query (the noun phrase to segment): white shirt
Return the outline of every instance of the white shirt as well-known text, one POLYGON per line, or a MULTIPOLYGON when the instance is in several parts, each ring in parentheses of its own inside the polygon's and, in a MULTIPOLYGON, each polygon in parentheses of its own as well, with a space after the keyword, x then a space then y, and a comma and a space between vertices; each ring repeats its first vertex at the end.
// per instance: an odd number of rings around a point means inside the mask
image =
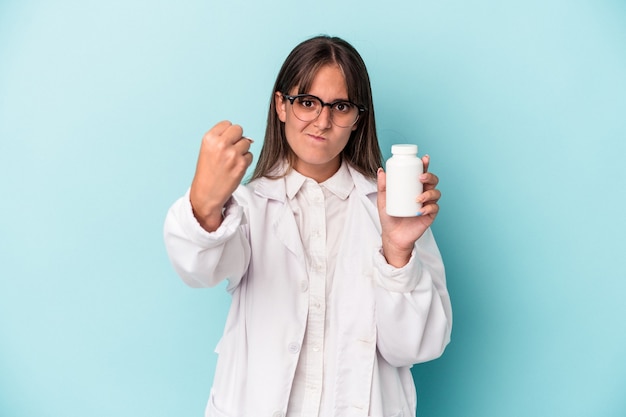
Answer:
MULTIPOLYGON (((213 287, 226 280, 232 301, 221 339, 215 349, 218 357, 213 384, 206 410, 206 417, 282 417, 286 414, 306 332, 310 301, 307 260, 296 219, 290 205, 285 178, 261 178, 237 189, 226 208, 223 222, 216 231, 209 233, 199 225, 193 214, 188 193, 173 204, 168 213, 164 227, 165 245, 174 269, 187 284, 193 287, 213 287)), ((401 268, 395 268, 388 264, 381 252, 381 228, 376 202, 376 184, 347 165, 354 187, 347 198, 347 208, 330 293, 326 300, 326 334, 333 328, 333 337, 325 337, 325 346, 332 340, 337 346, 324 352, 324 363, 333 363, 332 370, 326 365, 323 383, 329 381, 332 391, 324 385, 320 412, 322 416, 358 417, 415 416, 416 392, 410 369, 413 364, 434 359, 441 355, 450 339, 452 314, 441 257, 430 228, 417 241, 408 264, 401 268)))
POLYGON ((295 374, 286 417, 314 417, 330 415, 330 398, 334 388, 334 379, 329 376, 335 374, 335 358, 332 354, 336 348, 336 330, 331 327, 334 321, 329 319, 330 315, 336 314, 328 300, 333 294, 333 277, 348 206, 347 199, 354 187, 354 183, 346 166, 342 164, 337 173, 323 183, 319 183, 293 170, 285 178, 288 201, 297 223, 305 252, 308 280, 308 312, 306 329, 295 374))

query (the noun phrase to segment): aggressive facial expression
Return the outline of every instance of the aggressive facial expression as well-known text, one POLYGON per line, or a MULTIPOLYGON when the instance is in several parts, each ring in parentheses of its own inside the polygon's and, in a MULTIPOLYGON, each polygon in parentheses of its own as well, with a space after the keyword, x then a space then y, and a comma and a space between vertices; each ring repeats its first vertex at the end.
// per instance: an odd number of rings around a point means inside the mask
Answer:
MULTIPOLYGON (((324 106, 318 117, 308 122, 301 121, 293 113, 290 102, 282 96, 281 92, 276 92, 275 96, 277 113, 280 120, 285 123, 285 133, 288 144, 295 155, 294 168, 300 173, 317 181, 322 182, 329 178, 338 170, 341 163, 341 153, 348 142, 351 132, 356 129, 356 125, 349 127, 339 127, 332 123, 330 107, 324 106)), ((332 103, 339 100, 348 100, 347 85, 343 73, 337 65, 328 65, 319 69, 313 80, 310 88, 306 93, 316 96, 326 103, 332 103)), ((297 94, 298 88, 297 86, 287 93, 293 95, 297 94)))

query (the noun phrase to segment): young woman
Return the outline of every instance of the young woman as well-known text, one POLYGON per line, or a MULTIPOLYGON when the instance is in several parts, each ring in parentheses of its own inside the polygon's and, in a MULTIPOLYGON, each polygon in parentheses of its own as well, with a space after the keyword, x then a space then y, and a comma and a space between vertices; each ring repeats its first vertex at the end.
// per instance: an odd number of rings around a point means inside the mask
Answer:
MULTIPOLYGON (((240 184, 252 158, 242 128, 227 121, 216 124, 203 138, 195 174, 190 190, 170 208, 165 224, 165 243, 175 270, 190 287, 212 287, 227 279, 232 302, 223 335, 215 351, 220 355, 205 416, 233 417, 262 416, 415 416, 416 394, 410 366, 439 357, 450 340, 452 314, 441 257, 430 229, 439 209, 438 177, 428 171, 420 178, 425 192, 417 197, 424 205, 420 217, 394 218, 385 214, 385 179, 376 132, 371 91, 366 66, 357 51, 343 39, 321 36, 304 41, 291 52, 279 72, 270 106, 264 143, 251 181, 246 186, 240 184)), ((430 158, 423 157, 425 168, 430 158)))

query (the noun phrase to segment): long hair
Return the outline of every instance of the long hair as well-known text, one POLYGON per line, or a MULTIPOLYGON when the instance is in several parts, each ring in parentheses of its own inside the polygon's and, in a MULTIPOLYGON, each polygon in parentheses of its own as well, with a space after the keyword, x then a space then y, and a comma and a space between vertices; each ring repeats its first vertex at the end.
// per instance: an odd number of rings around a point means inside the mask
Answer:
POLYGON ((371 89, 369 77, 364 61, 354 47, 340 37, 318 36, 301 43, 293 49, 284 62, 278 74, 271 96, 264 141, 256 167, 250 181, 264 176, 275 178, 285 175, 285 172, 276 172, 275 169, 281 161, 286 160, 292 168, 296 156, 287 143, 284 123, 279 119, 276 111, 275 92, 286 93, 297 87, 299 94, 307 93, 319 69, 327 65, 335 64, 339 66, 345 76, 349 100, 366 107, 366 111, 358 118, 356 130, 352 131, 348 142, 341 154, 342 158, 366 177, 375 179, 377 170, 382 164, 382 156, 377 138, 371 89))

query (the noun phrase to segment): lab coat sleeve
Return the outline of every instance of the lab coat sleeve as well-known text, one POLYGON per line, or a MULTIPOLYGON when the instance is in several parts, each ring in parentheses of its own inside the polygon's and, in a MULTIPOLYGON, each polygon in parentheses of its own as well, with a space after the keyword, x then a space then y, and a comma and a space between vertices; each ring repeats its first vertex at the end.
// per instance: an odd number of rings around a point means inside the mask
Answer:
POLYGON ((450 339, 452 323, 452 313, 450 300, 446 285, 445 273, 441 257, 430 228, 416 243, 409 263, 400 269, 387 264, 381 249, 375 253, 374 263, 376 286, 377 345, 380 353, 390 365, 398 367, 408 366, 437 358, 442 354, 450 339))
POLYGON ((193 214, 188 192, 173 204, 167 214, 164 226, 164 241, 169 258, 175 270, 187 285, 194 287, 214 287, 224 280, 229 280, 228 289, 230 291, 237 286, 248 267, 251 252, 245 225, 244 209, 231 198, 227 204, 224 213, 224 220, 218 229, 213 232, 208 232, 201 227, 193 214))

